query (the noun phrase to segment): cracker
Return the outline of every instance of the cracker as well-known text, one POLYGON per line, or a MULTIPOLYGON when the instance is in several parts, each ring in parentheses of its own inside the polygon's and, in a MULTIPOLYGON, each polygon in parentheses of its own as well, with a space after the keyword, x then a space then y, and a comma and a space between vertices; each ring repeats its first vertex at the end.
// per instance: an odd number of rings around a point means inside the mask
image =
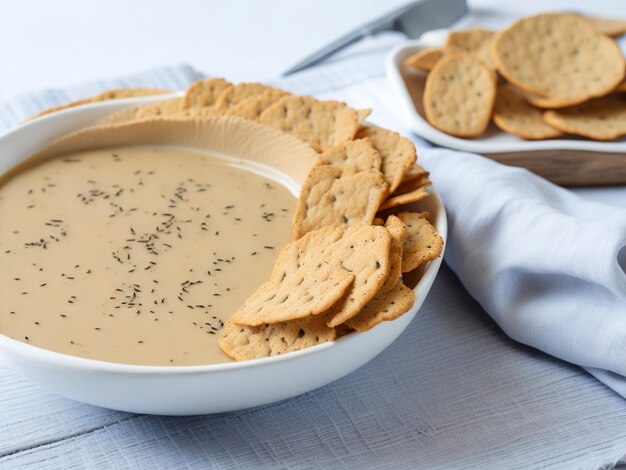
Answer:
POLYGON ((502 130, 518 136, 522 138, 531 140, 553 138, 561 136, 562 132, 546 123, 543 118, 543 113, 539 110, 527 103, 521 96, 506 85, 499 85, 497 89, 497 95, 493 113, 493 121, 502 130))
POLYGON ((125 123, 135 121, 138 110, 140 106, 136 106, 128 108, 116 112, 97 122, 96 125, 113 125, 125 123))
POLYGON ((418 164, 416 162, 406 173, 403 178, 402 183, 407 182, 411 180, 423 177, 424 175, 428 176, 429 173, 422 167, 418 164))
POLYGON ((353 329, 349 327, 345 324, 341 324, 334 328, 337 335, 337 338, 342 337, 354 331, 353 329))
POLYGON ((394 253, 401 256, 403 251, 404 242, 408 236, 408 230, 405 224, 395 215, 390 215, 387 219, 384 224, 390 234, 391 238, 390 249, 390 253, 394 253))
POLYGON ((230 318, 233 322, 252 326, 296 319, 319 314, 324 312, 340 299, 354 280, 354 274, 341 266, 342 259, 331 247, 344 236, 345 228, 325 227, 324 228, 308 234, 299 240, 288 244, 281 251, 275 263, 270 279, 259 287, 230 318), (328 253, 320 248, 329 246, 328 253))
POLYGON ((368 302, 358 314, 346 322, 347 326, 362 332, 367 331, 384 321, 391 321, 396 319, 411 309, 415 302, 416 297, 415 292, 407 287, 402 282, 398 282, 390 291, 378 294, 368 302))
POLYGON ((377 295, 391 291, 401 279, 402 273, 401 269, 402 263, 403 244, 408 234, 408 230, 402 221, 395 216, 391 215, 386 221, 385 226, 389 232, 391 237, 390 247, 389 268, 389 273, 384 283, 380 289, 377 295))
POLYGON ((584 18, 573 14, 545 14, 519 20, 509 27, 497 34, 492 47, 492 56, 498 70, 506 79, 517 87, 540 96, 562 99, 579 99, 605 95, 612 90, 624 77, 625 65, 624 58, 619 48, 614 41, 606 36, 597 34, 584 18))
POLYGON ((415 164, 417 158, 415 147, 411 141, 401 136, 397 133, 383 128, 363 127, 357 132, 356 139, 369 138, 372 144, 382 158, 381 170, 389 187, 389 192, 392 193, 400 184, 408 170, 415 164))
POLYGON ((584 19, 589 22, 594 30, 598 33, 613 37, 617 37, 622 35, 626 33, 626 20, 589 16, 583 16, 584 19))
POLYGON ((268 108, 288 94, 288 93, 275 89, 271 89, 265 91, 259 95, 256 95, 243 100, 233 106, 224 112, 224 115, 235 115, 250 120, 257 121, 262 113, 268 108))
POLYGON ((171 93, 171 90, 161 89, 135 88, 126 88, 122 89, 114 89, 105 91, 94 96, 73 101, 69 103, 49 108, 39 112, 24 121, 27 121, 55 112, 90 103, 104 101, 112 99, 119 99, 146 96, 171 93))
POLYGON ((229 109, 247 99, 263 94, 264 92, 272 90, 281 95, 286 95, 287 93, 263 84, 255 82, 243 82, 229 87, 220 93, 215 102, 215 107, 218 111, 223 112, 229 109))
POLYGON ((619 83, 613 91, 616 92, 626 92, 626 79, 623 80, 623 81, 619 83))
POLYGON ((341 143, 353 140, 360 124, 358 112, 337 101, 319 101, 312 97, 286 96, 265 110, 259 118, 259 122, 289 133, 309 143, 316 151, 321 152, 341 143))
POLYGON ((408 193, 415 190, 419 188, 424 188, 430 186, 432 183, 429 178, 429 174, 427 173, 420 177, 412 179, 407 181, 403 181, 401 184, 391 196, 395 196, 408 193))
POLYGON ((407 193, 393 195, 386 199, 380 207, 379 210, 385 210, 397 207, 408 204, 417 202, 429 196, 428 191, 423 187, 419 187, 407 193))
POLYGON ((174 99, 143 105, 131 107, 114 113, 98 122, 98 125, 115 125, 134 121, 141 120, 163 116, 173 116, 180 112, 180 108, 182 103, 182 98, 176 98, 174 99))
POLYGON ((589 98, 585 96, 573 98, 564 98, 544 97, 540 97, 530 94, 526 94, 525 98, 529 103, 538 108, 545 109, 555 109, 567 107, 582 103, 583 102, 588 100, 589 98))
POLYGON ((366 109, 362 109, 356 110, 358 123, 361 123, 370 116, 371 112, 372 114, 372 109, 368 108, 366 109))
POLYGON ((371 224, 379 208, 387 194, 387 186, 381 172, 348 172, 338 167, 323 164, 312 169, 303 185, 298 198, 294 219, 294 238, 299 238, 308 232, 318 229, 327 225, 342 224, 371 224))
POLYGON ((313 316, 313 317, 270 324, 265 324, 253 327, 240 325, 228 320, 220 332, 218 339, 218 344, 225 353, 237 361, 255 359, 287 353, 303 349, 336 339, 337 335, 334 329, 327 326, 328 317, 324 315, 313 316))
POLYGON ((250 326, 293 320, 323 313, 329 315, 329 326, 335 326, 354 316, 380 289, 388 275, 391 235, 384 227, 364 226, 343 226, 327 227, 308 234, 298 240, 287 245, 281 252, 269 281, 260 287, 229 319, 233 322, 250 326))
POLYGON ((273 323, 302 318, 323 313, 340 300, 355 279, 355 275, 342 267, 340 259, 334 260, 319 260, 317 264, 310 263, 300 265, 290 274, 281 279, 271 279, 260 286, 229 319, 236 323, 251 326, 256 326, 266 323, 273 323))
POLYGON ((562 131, 587 137, 597 140, 612 140, 626 134, 626 100, 614 97, 601 97, 567 109, 545 111, 544 118, 548 124, 562 131))
POLYGON ((408 234, 403 247, 402 272, 405 273, 414 270, 424 262, 436 259, 442 253, 443 247, 443 240, 434 227, 427 221, 428 213, 403 212, 396 215, 407 227, 408 234))
POLYGON ((419 188, 424 188, 430 186, 432 183, 429 178, 429 172, 423 172, 425 173, 418 177, 403 181, 393 194, 390 196, 396 196, 408 193, 413 191, 419 188))
POLYGON ((423 49, 405 59, 403 63, 406 67, 426 71, 430 71, 435 65, 444 55, 444 48, 429 48, 427 49, 423 49))
POLYGON ((390 266, 390 252, 391 236, 386 228, 375 226, 354 226, 346 228, 345 233, 341 240, 335 243, 335 250, 342 260, 342 266, 355 275, 354 283, 343 298, 329 309, 328 313, 331 317, 327 325, 334 327, 345 322, 357 314, 374 296, 380 290, 389 274, 390 266))
POLYGON ((496 34, 495 31, 479 28, 473 28, 467 30, 457 31, 453 31, 448 34, 445 50, 450 52, 459 51, 463 51, 469 54, 475 58, 483 62, 489 69, 494 70, 495 66, 491 57, 491 44, 496 34))
POLYGON ((214 105, 219 95, 225 90, 233 84, 221 78, 213 78, 204 80, 197 81, 188 87, 183 98, 182 109, 187 109, 191 107, 205 107, 214 105))
POLYGON ((121 88, 117 89, 113 89, 107 90, 96 95, 92 99, 93 102, 104 101, 114 99, 124 99, 138 97, 149 96, 163 94, 172 93, 172 90, 164 89, 140 88, 121 88))
POLYGON ((454 54, 447 55, 438 62, 427 78, 423 98, 425 115, 431 125, 448 134, 461 137, 475 137, 483 133, 489 123, 496 92, 495 78, 491 70, 480 61, 467 54, 454 54))
POLYGON ((200 119, 217 116, 221 114, 212 105, 207 107, 193 107, 181 110, 171 115, 172 118, 183 119, 200 119))
POLYGON ((372 171, 379 172, 381 169, 382 158, 371 142, 368 138, 364 138, 340 144, 331 148, 320 155, 320 162, 324 165, 330 165, 346 169, 351 169, 355 171, 372 171))

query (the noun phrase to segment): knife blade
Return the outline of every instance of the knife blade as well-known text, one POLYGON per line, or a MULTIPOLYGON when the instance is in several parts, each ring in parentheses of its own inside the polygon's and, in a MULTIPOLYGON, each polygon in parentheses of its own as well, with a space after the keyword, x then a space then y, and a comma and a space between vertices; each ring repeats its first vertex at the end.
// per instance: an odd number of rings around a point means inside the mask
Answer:
POLYGON ((410 38, 417 38, 426 31, 449 26, 466 14, 468 10, 466 0, 421 0, 399 8, 375 20, 352 31, 336 40, 299 62, 282 75, 286 76, 310 67, 323 61, 339 51, 351 45, 368 36, 385 31, 399 31, 405 33, 410 38))

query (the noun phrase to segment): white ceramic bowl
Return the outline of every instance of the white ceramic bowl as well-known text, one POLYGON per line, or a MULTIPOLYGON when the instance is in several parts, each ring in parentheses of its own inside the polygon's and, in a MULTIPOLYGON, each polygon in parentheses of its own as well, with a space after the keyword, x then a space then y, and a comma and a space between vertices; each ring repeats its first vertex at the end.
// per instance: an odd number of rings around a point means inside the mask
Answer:
MULTIPOLYGON (((57 353, 20 342, 0 334, 0 350, 10 366, 29 379, 54 392, 79 401, 108 408, 131 412, 170 415, 204 414, 237 410, 267 404, 295 396, 325 385, 346 375, 365 364, 380 353, 404 331, 423 303, 441 264, 441 257, 429 264, 415 288, 417 299, 411 311, 394 321, 384 323, 365 333, 352 333, 334 342, 279 356, 243 362, 201 366, 145 366, 120 364, 88 359, 57 353)), ((90 124, 114 112, 130 105, 161 100, 161 96, 90 104, 45 116, 20 126, 0 136, 0 174, 24 159, 56 138, 90 124)), ((430 212, 435 225, 445 242, 447 231, 445 211, 440 198, 434 190, 421 207, 430 212)))

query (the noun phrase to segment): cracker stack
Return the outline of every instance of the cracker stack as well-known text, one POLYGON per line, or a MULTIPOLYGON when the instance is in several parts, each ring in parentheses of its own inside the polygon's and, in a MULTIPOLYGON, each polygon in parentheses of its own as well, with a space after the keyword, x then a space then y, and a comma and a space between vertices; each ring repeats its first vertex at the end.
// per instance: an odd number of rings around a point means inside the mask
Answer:
POLYGON ((626 91, 625 73, 626 63, 622 53, 612 37, 626 33, 626 21, 587 17, 571 13, 551 13, 520 19, 500 32, 478 29, 451 32, 444 47, 422 50, 405 60, 404 65, 408 70, 428 72, 423 96, 424 114, 431 125, 450 135, 467 138, 483 135, 491 120, 501 130, 528 140, 555 138, 572 134, 596 140, 612 140, 626 134, 626 101, 621 94, 626 91))

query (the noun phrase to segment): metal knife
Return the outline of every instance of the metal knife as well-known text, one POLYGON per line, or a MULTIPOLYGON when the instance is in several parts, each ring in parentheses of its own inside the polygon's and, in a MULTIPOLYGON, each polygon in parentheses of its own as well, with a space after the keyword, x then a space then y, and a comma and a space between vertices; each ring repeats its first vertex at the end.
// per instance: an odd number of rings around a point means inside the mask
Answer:
POLYGON ((426 31, 449 26, 466 14, 468 10, 466 0, 421 0, 399 8, 345 35, 306 58, 285 72, 283 76, 289 75, 317 64, 350 45, 368 36, 385 31, 398 31, 403 32, 410 38, 417 38, 426 31))

